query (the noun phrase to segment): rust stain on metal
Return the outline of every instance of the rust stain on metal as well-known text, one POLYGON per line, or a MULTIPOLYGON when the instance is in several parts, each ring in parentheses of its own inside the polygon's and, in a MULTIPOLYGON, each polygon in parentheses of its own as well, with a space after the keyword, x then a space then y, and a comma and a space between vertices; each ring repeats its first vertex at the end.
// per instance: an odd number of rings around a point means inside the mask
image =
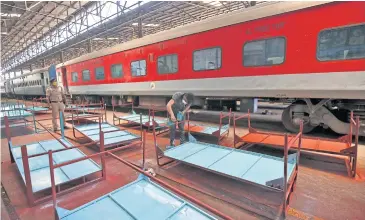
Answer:
POLYGON ((324 219, 315 216, 311 216, 303 212, 290 207, 289 207, 287 211, 288 215, 293 216, 301 220, 322 220, 324 219))

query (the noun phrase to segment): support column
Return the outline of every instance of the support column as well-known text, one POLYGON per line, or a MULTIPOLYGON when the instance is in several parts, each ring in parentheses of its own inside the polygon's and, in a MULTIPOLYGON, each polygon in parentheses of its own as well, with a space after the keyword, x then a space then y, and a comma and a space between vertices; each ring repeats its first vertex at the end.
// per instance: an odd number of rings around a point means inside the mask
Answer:
POLYGON ((30 68, 29 69, 31 73, 33 71, 33 67, 31 63, 30 65, 30 68))
POLYGON ((45 64, 45 59, 43 59, 41 60, 42 64, 43 69, 46 65, 45 64))
POLYGON ((258 107, 258 99, 256 98, 245 98, 238 101, 236 101, 240 103, 236 103, 238 108, 239 105, 239 108, 240 112, 247 112, 248 110, 252 113, 255 113, 257 111, 258 107))
POLYGON ((60 53, 60 60, 62 64, 64 61, 64 54, 62 50, 60 53))
POLYGON ((93 52, 92 51, 92 42, 90 38, 87 43, 88 54, 89 53, 93 52))
MULTIPOLYGON (((138 38, 142 38, 143 37, 142 22, 142 18, 141 18, 139 19, 138 20, 138 27, 137 34, 138 38)), ((142 15, 142 10, 140 8, 140 2, 139 5, 139 13, 138 11, 139 17, 142 15)))

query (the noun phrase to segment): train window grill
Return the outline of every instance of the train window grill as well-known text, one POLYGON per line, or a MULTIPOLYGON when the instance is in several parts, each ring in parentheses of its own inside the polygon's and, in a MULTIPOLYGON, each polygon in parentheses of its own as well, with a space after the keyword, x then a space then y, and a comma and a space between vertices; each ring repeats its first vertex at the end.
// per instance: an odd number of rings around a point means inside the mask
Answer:
POLYGON ((105 79, 104 68, 105 67, 97 67, 99 68, 95 68, 95 76, 97 80, 100 80, 105 79))
POLYGON ((123 75, 123 68, 121 64, 115 64, 111 66, 111 74, 112 78, 121 78, 123 75))
MULTIPOLYGON (((77 82, 78 80, 78 73, 76 72, 72 72, 71 77, 72 75, 72 82, 77 82)), ((47 80, 48 82, 48 79, 47 80)))
POLYGON ((245 44, 243 48, 243 66, 266 66, 282 64, 285 59, 285 54, 286 40, 282 36, 277 38, 273 38, 262 40, 252 41, 245 44))
POLYGON ((215 47, 217 48, 212 48, 195 51, 193 53, 193 67, 194 71, 211 70, 213 70, 221 68, 222 56, 222 51, 220 47, 215 47))
POLYGON ((131 70, 132 76, 145 76, 146 74, 146 60, 137 60, 139 61, 135 61, 131 62, 131 70))
POLYGON ((323 30, 319 33, 317 43, 317 59, 321 61, 338 60, 345 60, 354 59, 365 58, 365 24, 360 24, 362 25, 357 25, 348 27, 344 27, 333 29, 323 30))
POLYGON ((83 70, 82 73, 82 80, 85 81, 90 81, 90 71, 88 70, 83 70))
POLYGON ((175 54, 171 54, 173 55, 159 56, 158 59, 158 72, 159 74, 163 74, 176 73, 178 70, 178 56, 175 54))

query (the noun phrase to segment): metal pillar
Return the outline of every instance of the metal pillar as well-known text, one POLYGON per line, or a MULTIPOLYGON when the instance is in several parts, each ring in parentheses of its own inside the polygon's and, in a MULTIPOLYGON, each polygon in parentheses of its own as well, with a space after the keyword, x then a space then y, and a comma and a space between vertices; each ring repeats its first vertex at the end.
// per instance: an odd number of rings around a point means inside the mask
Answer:
POLYGON ((92 42, 90 38, 87 42, 87 45, 88 53, 91 53, 92 51, 92 42))
POLYGON ((62 139, 66 138, 65 137, 64 132, 64 116, 62 111, 59 111, 60 124, 61 132, 62 139))
POLYGON ((63 63, 64 61, 64 55, 63 51, 60 51, 60 62, 63 63))
MULTIPOLYGON (((139 19, 138 20, 138 27, 137 34, 138 38, 142 38, 143 36, 142 22, 142 18, 141 18, 139 19)), ((142 14, 142 10, 140 8, 140 2, 138 7, 139 9, 139 13, 138 11, 139 15, 138 14, 139 18, 142 14)))

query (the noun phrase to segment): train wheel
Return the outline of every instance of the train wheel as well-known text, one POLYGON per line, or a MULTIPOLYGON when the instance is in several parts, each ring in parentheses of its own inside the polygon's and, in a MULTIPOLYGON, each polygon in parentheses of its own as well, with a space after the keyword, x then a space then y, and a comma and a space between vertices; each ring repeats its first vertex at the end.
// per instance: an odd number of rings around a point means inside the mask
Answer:
POLYGON ((303 120, 303 133, 308 133, 312 131, 316 126, 312 126, 309 121, 309 117, 308 117, 306 112, 294 112, 293 110, 293 106, 297 104, 293 104, 284 109, 284 110, 282 114, 282 122, 285 128, 289 131, 295 133, 299 132, 299 121, 302 120, 303 120))

